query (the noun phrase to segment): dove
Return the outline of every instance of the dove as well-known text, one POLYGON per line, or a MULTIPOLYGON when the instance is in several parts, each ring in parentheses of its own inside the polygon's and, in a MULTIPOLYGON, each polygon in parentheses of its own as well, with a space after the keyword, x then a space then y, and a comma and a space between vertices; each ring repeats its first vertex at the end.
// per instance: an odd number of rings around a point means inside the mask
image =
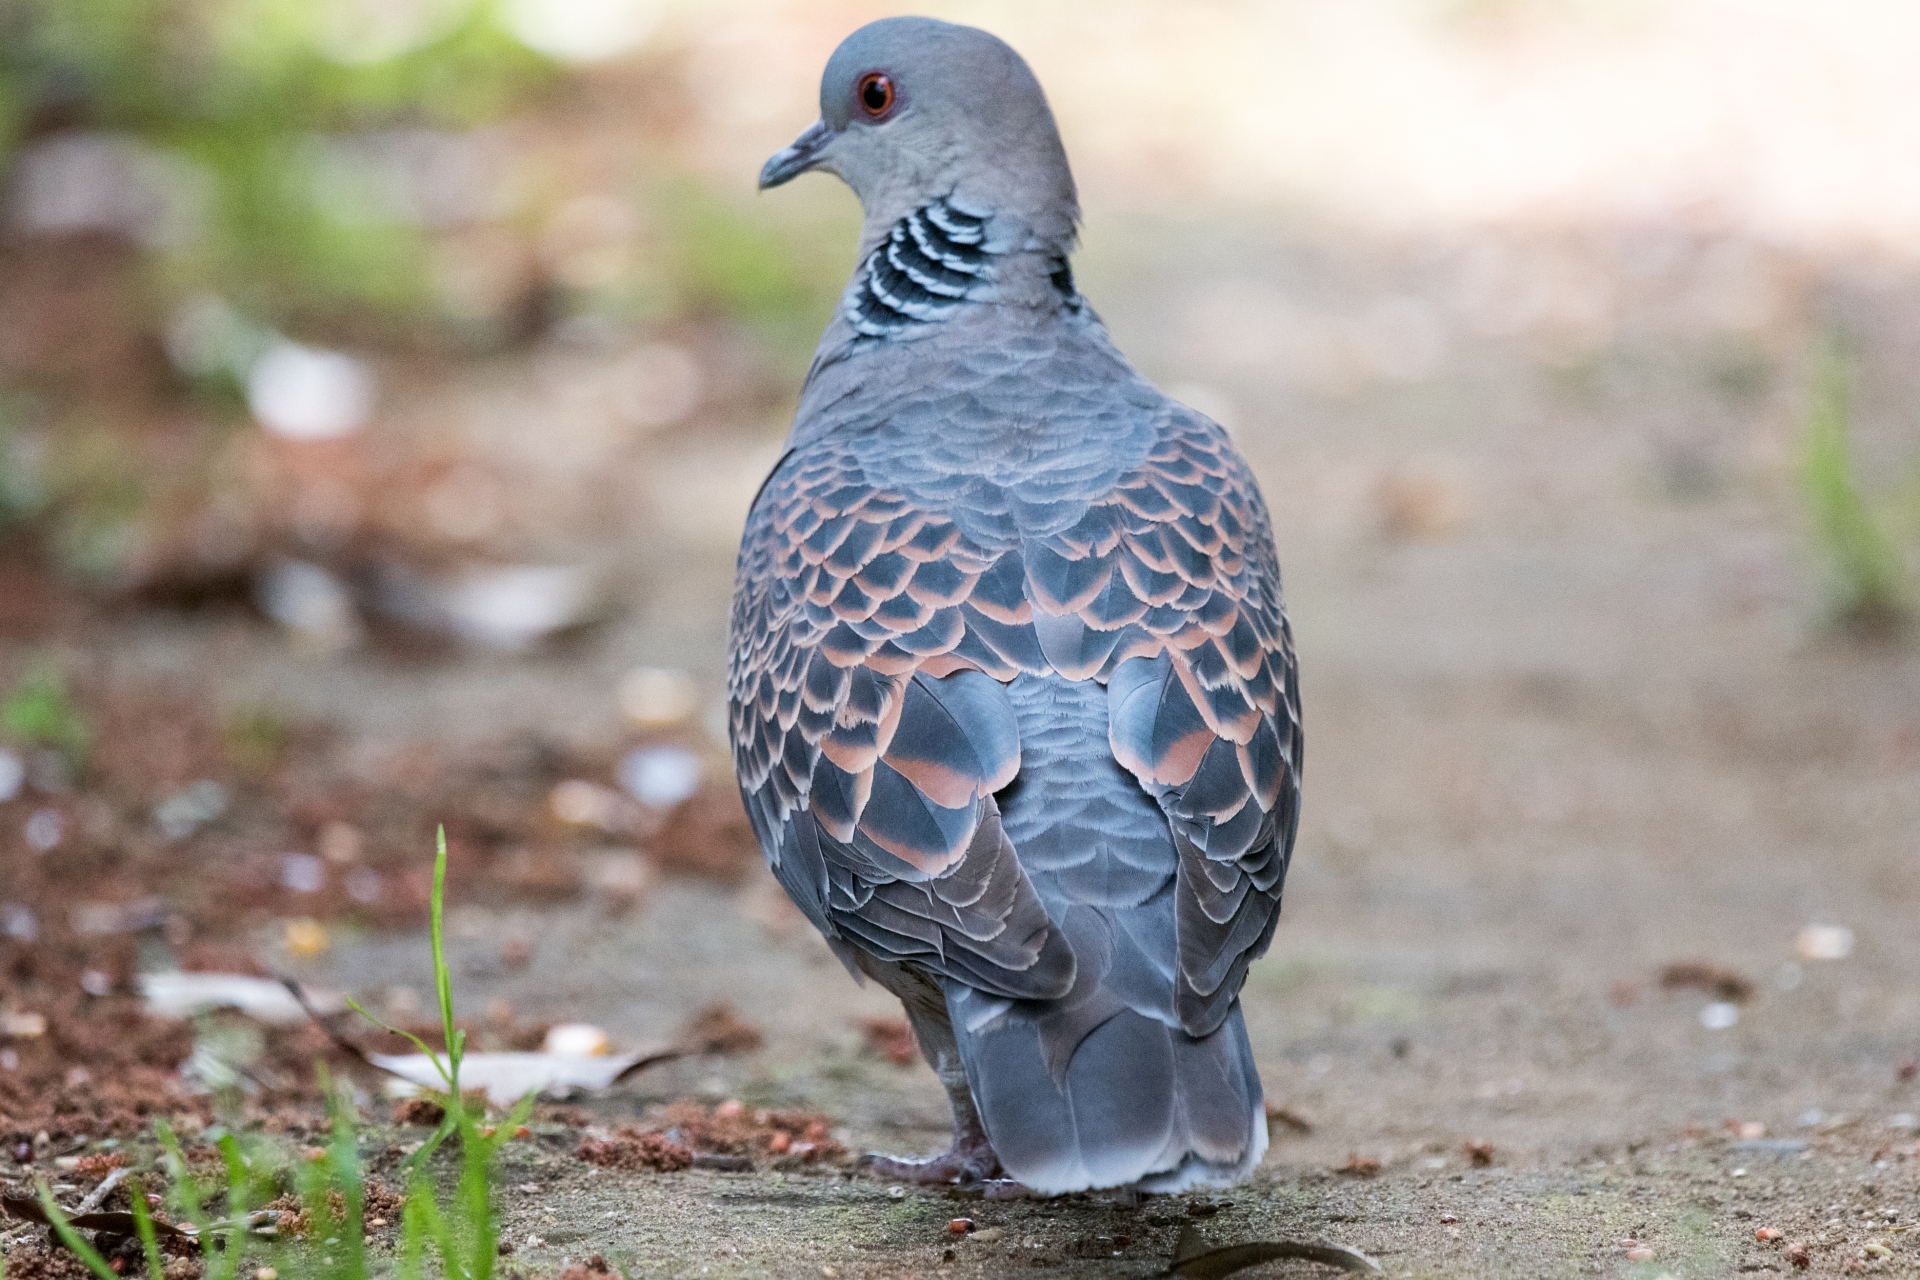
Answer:
POLYGON ((1249 469, 1220 425, 1158 391, 1116 349, 1070 271, 1079 218, 1075 184, 1046 96, 1022 57, 988 32, 907 16, 862 26, 833 52, 820 82, 820 119, 764 165, 762 190, 817 169, 850 185, 864 211, 856 268, 813 359, 785 449, 750 506, 729 625, 729 733, 740 791, 771 872, 851 972, 897 996, 952 1105, 953 1145, 928 1159, 869 1156, 877 1175, 918 1184, 962 1183, 1048 1195, 1106 1187, 1159 1193, 1243 1180, 1267 1146, 1263 1099, 1238 998, 1250 964, 1272 941, 1298 819, 1302 746, 1296 666, 1268 512, 1249 469))

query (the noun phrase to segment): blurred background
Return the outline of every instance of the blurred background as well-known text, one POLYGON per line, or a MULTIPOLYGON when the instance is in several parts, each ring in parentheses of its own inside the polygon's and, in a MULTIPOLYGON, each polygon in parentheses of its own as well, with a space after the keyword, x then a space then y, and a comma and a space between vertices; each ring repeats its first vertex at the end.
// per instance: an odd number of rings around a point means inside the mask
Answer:
MULTIPOLYGON (((419 1022, 431 831, 447 824, 460 990, 494 1044, 538 1044, 547 1022, 585 1020, 639 1046, 721 999, 758 1030, 761 1049, 664 1067, 648 1090, 806 1098, 849 1119, 861 1141, 934 1146, 945 1117, 931 1074, 886 1061, 888 1000, 850 984, 760 869, 721 743, 725 616, 744 509, 779 449, 813 345, 853 264, 858 205, 828 177, 757 196, 758 165, 816 117, 818 70, 842 36, 892 5, 727 0, 0 0, 0 1113, 22 1131, 194 1106, 193 1032, 141 1003, 143 972, 297 973, 419 1022)), ((1302 1160, 1368 1149, 1390 1164, 1470 1132, 1541 1158, 1699 1118, 1803 1129, 1841 1111, 1912 1125, 1920 1008, 1920 666, 1910 628, 1920 510, 1920 11, 1894 0, 1336 0, 1014 4, 923 5, 1001 34, 1032 61, 1057 111, 1087 215, 1079 281, 1143 371, 1235 432, 1272 506, 1301 654, 1312 768, 1286 920, 1246 999, 1269 1093, 1316 1117, 1302 1160)), ((300 1094, 320 1040, 296 1029, 237 1043, 256 1105, 300 1094)))

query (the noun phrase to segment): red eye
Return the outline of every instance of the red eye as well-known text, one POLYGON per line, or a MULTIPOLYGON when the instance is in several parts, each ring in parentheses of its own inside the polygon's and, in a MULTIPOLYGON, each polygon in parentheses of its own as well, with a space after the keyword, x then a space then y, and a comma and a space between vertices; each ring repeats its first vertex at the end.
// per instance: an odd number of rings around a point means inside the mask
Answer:
POLYGON ((872 72, 862 77, 858 83, 856 95, 861 107, 869 116, 877 118, 886 115, 894 105, 896 96, 893 82, 889 76, 878 72, 872 72))

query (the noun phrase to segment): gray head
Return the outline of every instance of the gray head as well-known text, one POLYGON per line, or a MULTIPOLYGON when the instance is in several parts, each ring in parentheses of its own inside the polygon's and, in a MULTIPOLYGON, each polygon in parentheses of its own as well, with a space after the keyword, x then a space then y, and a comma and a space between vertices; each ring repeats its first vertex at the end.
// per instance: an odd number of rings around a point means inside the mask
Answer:
POLYGON ((832 55, 823 74, 820 93, 821 120, 768 161, 759 178, 762 189, 777 186, 811 168, 839 175, 861 199, 869 227, 886 225, 932 198, 955 195, 965 204, 1020 218, 1036 247, 1063 248, 1071 241, 1078 208, 1074 184, 1045 94, 1023 59, 1003 41, 984 31, 921 17, 894 17, 873 22, 851 34, 832 55))

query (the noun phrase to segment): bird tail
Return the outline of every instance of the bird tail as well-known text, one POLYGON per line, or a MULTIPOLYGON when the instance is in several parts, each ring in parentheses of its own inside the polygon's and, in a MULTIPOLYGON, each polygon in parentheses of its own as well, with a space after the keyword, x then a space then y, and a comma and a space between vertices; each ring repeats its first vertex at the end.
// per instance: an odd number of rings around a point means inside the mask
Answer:
POLYGON ((1198 1185, 1228 1186, 1243 1180, 1259 1162, 1268 1144, 1263 1098, 1238 1002, 1215 1031, 1199 1038, 1119 1003, 1008 1002, 956 987, 948 992, 949 1011, 971 1089, 993 1146, 1009 1176, 1043 1194, 1131 1186, 1150 1192, 1173 1193, 1198 1185))

